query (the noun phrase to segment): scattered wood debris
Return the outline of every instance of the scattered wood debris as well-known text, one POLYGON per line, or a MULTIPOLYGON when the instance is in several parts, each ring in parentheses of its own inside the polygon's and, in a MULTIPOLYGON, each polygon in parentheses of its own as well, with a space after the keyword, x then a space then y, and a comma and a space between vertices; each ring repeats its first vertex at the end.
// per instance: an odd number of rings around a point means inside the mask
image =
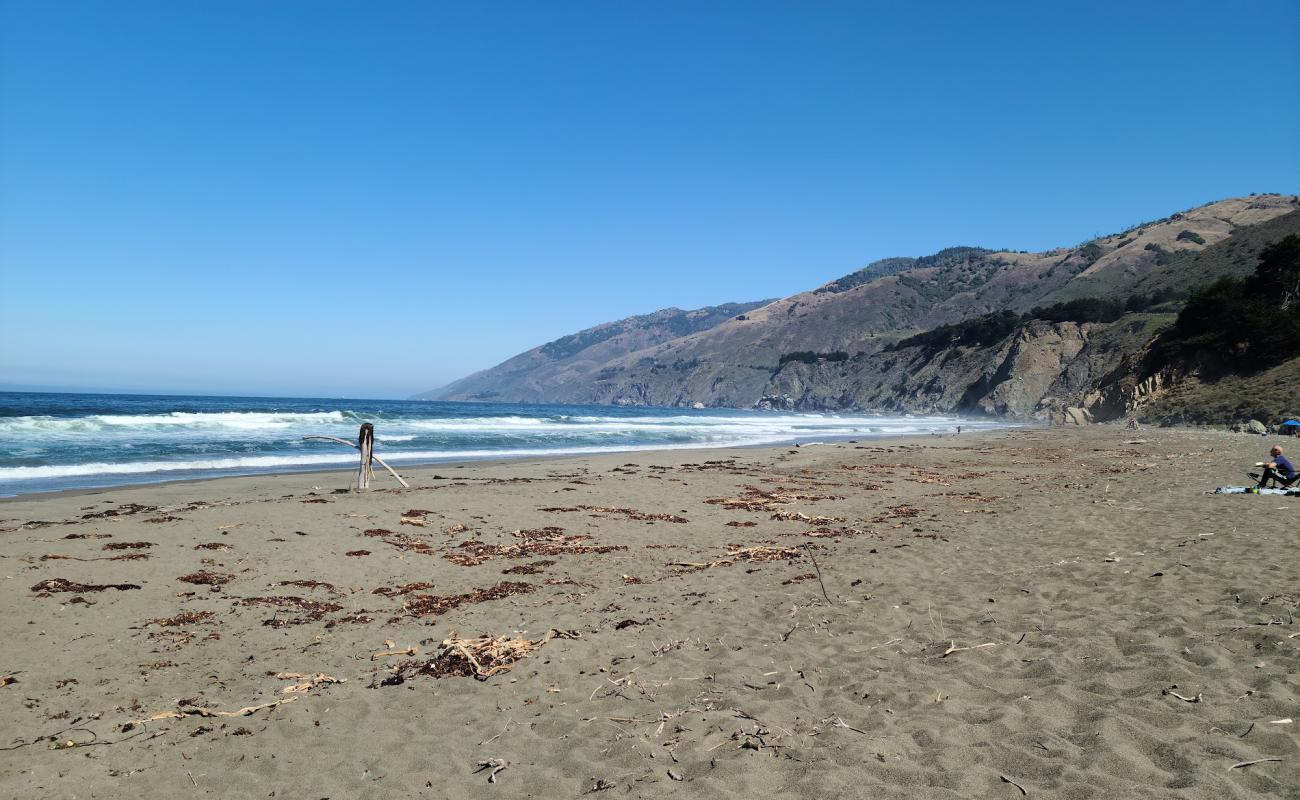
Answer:
POLYGON ((792 560, 802 557, 801 549, 792 547, 781 548, 764 546, 742 547, 735 545, 729 545, 726 556, 707 562, 691 562, 681 561, 669 562, 667 566, 687 568, 693 570, 701 570, 716 567, 729 566, 739 563, 745 563, 784 560, 792 560))
POLYGON ((503 636, 484 635, 474 638, 459 638, 453 632, 442 644, 442 649, 431 659, 423 663, 408 663, 400 666, 397 671, 411 670, 418 674, 426 674, 437 678, 448 677, 472 677, 483 680, 507 671, 517 662, 555 638, 566 639, 577 639, 581 636, 575 631, 551 628, 541 639, 533 640, 503 636))
POLYGON ((347 679, 342 679, 322 673, 317 673, 309 675, 295 672, 272 673, 275 678, 283 680, 294 680, 301 681, 281 689, 281 694, 305 694, 318 685, 344 683, 347 679))
POLYGON ((182 719, 188 716, 196 715, 203 717, 237 717, 248 716, 260 710, 274 708, 294 701, 298 697, 289 697, 263 704, 245 707, 232 711, 222 711, 200 706, 183 706, 175 711, 161 712, 146 718, 125 723, 121 728, 121 732, 127 732, 137 727, 151 722, 169 719, 182 719))

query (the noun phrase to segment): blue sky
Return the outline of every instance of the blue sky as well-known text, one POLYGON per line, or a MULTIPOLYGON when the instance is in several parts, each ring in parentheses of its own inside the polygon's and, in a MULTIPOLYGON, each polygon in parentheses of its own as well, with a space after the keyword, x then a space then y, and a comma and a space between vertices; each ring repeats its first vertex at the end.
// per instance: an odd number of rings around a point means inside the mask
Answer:
POLYGON ((688 307, 793 294, 884 256, 925 254, 956 243, 1031 250, 1066 245, 1224 196, 1300 190, 1300 5, 1288 2, 994 3, 408 2, 0 2, 0 385, 260 394, 402 396, 431 388, 583 326, 668 306, 688 307))

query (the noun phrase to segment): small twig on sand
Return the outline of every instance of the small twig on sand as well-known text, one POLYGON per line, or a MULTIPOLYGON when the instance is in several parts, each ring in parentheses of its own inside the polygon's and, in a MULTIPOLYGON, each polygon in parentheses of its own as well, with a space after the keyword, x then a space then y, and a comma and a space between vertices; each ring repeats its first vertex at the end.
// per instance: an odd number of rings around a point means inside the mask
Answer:
POLYGON ((796 622, 793 627, 783 634, 782 641, 788 641, 789 638, 798 627, 798 623, 796 622))
POLYGON ((1023 796, 1027 796, 1027 790, 1021 785, 1005 775, 1000 775, 1000 778, 1003 782, 1011 784, 1019 790, 1023 796))
POLYGON ((833 601, 830 599, 823 581, 821 571, 814 554, 808 544, 804 542, 803 547, 807 552, 814 566, 821 589, 825 598, 829 604, 834 605, 833 601))
POLYGON ((949 648, 940 657, 946 657, 951 654, 956 652, 967 651, 995 646, 999 643, 993 642, 967 647, 959 647, 955 646, 955 642, 951 642, 949 648))
POLYGON ((1194 697, 1188 697, 1173 691, 1173 687, 1162 690, 1162 695, 1172 696, 1180 700, 1191 703, 1198 703, 1202 702, 1203 697, 1201 693, 1196 694, 1194 697))
POLYGON ((488 783, 495 783, 497 774, 506 768, 509 764, 504 759, 496 758, 481 760, 478 762, 478 768, 474 772, 476 774, 485 770, 491 770, 487 779, 488 783))
POLYGON ((843 722, 842 718, 836 717, 829 722, 833 727, 842 728, 857 732, 866 735, 866 731, 849 725, 843 722))
POLYGON ((507 722, 503 730, 490 738, 479 743, 479 747, 485 745, 493 741, 501 736, 508 731, 510 726, 515 723, 511 717, 507 722))
POLYGON ((1280 758, 1272 757, 1237 763, 1229 767, 1229 771, 1233 769, 1242 768, 1262 763, 1271 762, 1280 762, 1284 760, 1280 758))
POLYGON ((1243 733, 1238 736, 1238 738, 1243 738, 1249 734, 1255 726, 1255 722, 1251 722, 1248 728, 1243 733))

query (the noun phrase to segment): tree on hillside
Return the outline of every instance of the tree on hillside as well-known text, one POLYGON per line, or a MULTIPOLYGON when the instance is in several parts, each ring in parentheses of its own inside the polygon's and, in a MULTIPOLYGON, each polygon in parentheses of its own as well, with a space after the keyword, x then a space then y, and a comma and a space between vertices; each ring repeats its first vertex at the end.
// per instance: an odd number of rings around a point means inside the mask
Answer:
POLYGON ((1253 292, 1260 292, 1271 296, 1276 299, 1278 308, 1283 311, 1292 310, 1300 301, 1300 236, 1291 235, 1263 249, 1260 254, 1260 262, 1254 275, 1248 283, 1248 289, 1253 292))
POLYGON ((1173 325, 1152 348, 1149 363, 1156 367, 1176 360, 1215 364, 1229 372, 1242 372, 1266 368, 1300 355, 1300 236, 1291 235, 1262 250, 1256 272, 1247 279, 1225 278, 1194 292, 1173 325))

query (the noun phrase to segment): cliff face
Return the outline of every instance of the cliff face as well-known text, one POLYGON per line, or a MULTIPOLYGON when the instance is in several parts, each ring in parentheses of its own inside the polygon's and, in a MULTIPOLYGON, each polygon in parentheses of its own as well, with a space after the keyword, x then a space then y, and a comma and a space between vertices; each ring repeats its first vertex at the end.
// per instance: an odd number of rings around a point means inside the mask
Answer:
POLYGON ((1249 274, 1260 245, 1300 229, 1300 198, 1260 195, 1220 201, 1071 248, 1032 254, 957 247, 921 259, 885 259, 808 292, 761 304, 740 304, 690 312, 671 310, 593 328, 535 349, 424 397, 439 399, 681 406, 751 407, 755 405, 807 409, 875 408, 909 412, 969 412, 1057 420, 1098 418, 1129 413, 1138 362, 1133 360, 1173 315, 1134 314, 1110 324, 1029 321, 999 340, 982 346, 896 346, 907 335, 997 311, 1023 313, 1050 303, 1084 297, 1120 298, 1170 288, 1182 291, 1224 275, 1249 274))

